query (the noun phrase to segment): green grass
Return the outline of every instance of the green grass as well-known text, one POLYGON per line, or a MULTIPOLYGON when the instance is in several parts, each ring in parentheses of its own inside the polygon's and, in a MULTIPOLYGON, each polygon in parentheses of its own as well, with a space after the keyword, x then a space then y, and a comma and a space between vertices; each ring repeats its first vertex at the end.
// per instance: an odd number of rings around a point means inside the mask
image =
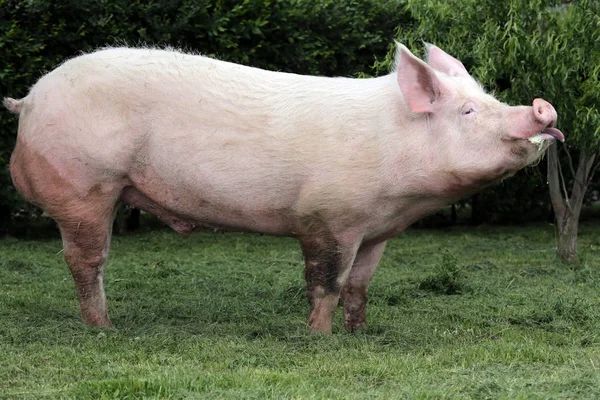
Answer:
POLYGON ((292 239, 243 234, 218 234, 200 233, 184 238, 164 230, 114 238, 105 280, 110 310, 115 329, 93 329, 80 323, 72 279, 63 261, 60 240, 23 241, 9 238, 0 240, 0 398, 30 399, 51 398, 271 398, 416 399, 449 398, 497 399, 596 398, 600 392, 600 226, 583 225, 579 243, 583 262, 577 269, 558 264, 553 257, 554 234, 551 226, 459 228, 443 231, 408 231, 390 242, 370 289, 368 330, 350 335, 343 330, 340 309, 336 315, 333 337, 308 334, 304 321, 309 308, 305 299, 301 255, 297 243, 292 239))

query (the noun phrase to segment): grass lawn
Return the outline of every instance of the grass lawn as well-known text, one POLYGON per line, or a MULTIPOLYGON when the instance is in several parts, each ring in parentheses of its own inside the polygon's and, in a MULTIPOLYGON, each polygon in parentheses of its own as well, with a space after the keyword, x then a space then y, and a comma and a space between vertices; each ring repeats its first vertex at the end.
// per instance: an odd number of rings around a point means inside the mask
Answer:
POLYGON ((392 399, 468 398, 577 399, 600 397, 600 225, 583 225, 579 241, 583 264, 573 269, 554 262, 554 235, 552 226, 459 228, 441 231, 409 231, 391 240, 370 288, 367 330, 348 335, 343 328, 340 308, 336 314, 333 337, 309 334, 304 321, 309 308, 304 296, 302 260, 298 244, 292 239, 243 234, 198 233, 183 238, 170 231, 155 231, 114 238, 105 280, 110 312, 116 329, 93 329, 80 323, 73 281, 61 255, 59 239, 24 241, 10 238, 0 239, 0 399, 79 398, 291 398, 392 399))

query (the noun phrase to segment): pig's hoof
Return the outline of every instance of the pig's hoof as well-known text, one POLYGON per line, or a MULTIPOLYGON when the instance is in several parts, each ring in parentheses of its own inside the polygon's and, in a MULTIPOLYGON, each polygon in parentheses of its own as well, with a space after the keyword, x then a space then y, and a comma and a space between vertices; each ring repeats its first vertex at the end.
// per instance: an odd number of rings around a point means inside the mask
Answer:
POLYGON ((326 321, 312 320, 310 321, 309 322, 309 329, 311 333, 320 333, 330 335, 332 334, 332 326, 331 322, 326 321))
POLYGON ((84 324, 89 326, 96 327, 107 328, 111 328, 114 326, 113 325, 110 320, 106 317, 94 316, 82 316, 82 320, 84 324))
POLYGON ((347 322, 345 323, 345 327, 348 332, 353 333, 361 329, 367 329, 367 325, 364 321, 362 322, 347 322))
POLYGON ((330 336, 332 335, 332 331, 331 329, 327 330, 324 330, 320 328, 317 328, 309 327, 309 330, 311 334, 320 334, 330 336))

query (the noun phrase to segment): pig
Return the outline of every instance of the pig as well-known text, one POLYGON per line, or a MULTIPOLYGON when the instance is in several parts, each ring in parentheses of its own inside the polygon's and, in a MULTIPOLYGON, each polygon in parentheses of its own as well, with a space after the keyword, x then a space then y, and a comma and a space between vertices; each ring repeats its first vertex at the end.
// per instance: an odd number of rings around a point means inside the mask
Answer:
POLYGON ((551 142, 565 138, 555 126, 558 115, 550 102, 535 98, 531 106, 508 106, 485 92, 460 61, 433 45, 427 44, 427 61, 422 61, 399 42, 393 71, 385 76, 366 79, 318 77, 268 71, 168 49, 130 48, 106 48, 71 59, 41 78, 21 101, 6 97, 4 105, 19 116, 18 136, 9 167, 14 186, 28 201, 44 209, 56 222, 62 237, 64 257, 73 276, 83 322, 94 326, 111 327, 103 285, 104 269, 110 245, 112 223, 120 202, 153 214, 182 235, 199 228, 261 233, 298 238, 304 256, 306 291, 310 306, 308 325, 311 331, 332 333, 332 315, 342 298, 345 328, 351 332, 366 327, 367 289, 388 240, 422 217, 509 176, 540 158, 551 142))

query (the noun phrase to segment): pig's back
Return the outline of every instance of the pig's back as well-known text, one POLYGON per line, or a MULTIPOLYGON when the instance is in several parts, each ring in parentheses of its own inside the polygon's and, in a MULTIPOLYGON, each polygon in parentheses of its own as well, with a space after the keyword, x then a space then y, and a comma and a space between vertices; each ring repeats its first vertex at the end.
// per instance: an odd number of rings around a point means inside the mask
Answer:
POLYGON ((364 109, 365 91, 372 90, 374 79, 368 80, 318 77, 268 71, 175 51, 150 49, 111 48, 84 55, 70 60, 45 76, 33 87, 29 102, 52 113, 59 114, 73 124, 80 123, 76 130, 106 138, 104 133, 128 130, 128 135, 138 132, 151 135, 160 131, 162 139, 171 140, 194 136, 205 146, 210 139, 235 133, 240 138, 259 140, 258 135, 270 141, 272 137, 285 138, 298 148, 297 140, 311 142, 309 135, 313 138, 346 132, 355 107, 364 109))
POLYGON ((269 71, 168 50, 112 48, 81 56, 68 61, 42 79, 35 87, 36 103, 45 103, 44 108, 57 110, 62 123, 71 124, 70 132, 79 136, 78 145, 95 150, 95 157, 114 162, 114 153, 135 158, 146 157, 158 168, 169 168, 173 162, 216 165, 222 171, 245 169, 249 167, 281 170, 284 174, 290 164, 297 171, 329 169, 325 164, 333 157, 341 158, 354 157, 357 148, 377 146, 377 133, 386 128, 376 124, 386 120, 379 115, 387 111, 376 101, 387 94, 387 80, 314 77, 269 71), (167 163, 166 154, 171 158, 167 163))
POLYGON ((384 111, 376 99, 386 95, 387 80, 377 79, 363 80, 304 76, 266 71, 187 54, 162 50, 116 48, 99 51, 70 60, 43 78, 32 90, 33 104, 45 114, 45 122, 60 125, 61 129, 50 142, 53 149, 48 149, 70 164, 82 159, 93 176, 126 176, 133 185, 168 209, 187 216, 205 204, 218 204, 239 215, 260 215, 267 210, 280 210, 284 214, 312 198, 351 197, 337 191, 362 189, 355 185, 340 186, 339 182, 353 182, 359 175, 363 181, 374 182, 378 172, 372 160, 382 160, 377 135, 383 126, 372 126, 384 111))
POLYGON ((283 98, 293 98, 296 90, 304 93, 301 97, 309 97, 309 92, 315 88, 329 87, 337 80, 343 81, 342 87, 351 83, 355 80, 340 78, 336 79, 269 71, 218 60, 203 56, 183 53, 172 50, 118 48, 110 48, 71 59, 43 78, 56 84, 60 81, 76 94, 90 95, 97 100, 105 100, 128 107, 140 107, 158 104, 172 109, 182 106, 176 110, 181 113, 204 111, 219 111, 231 113, 236 109, 244 109, 248 114, 236 112, 236 117, 245 119, 257 115, 251 112, 260 105, 261 113, 274 112, 270 107, 280 106, 283 98))

